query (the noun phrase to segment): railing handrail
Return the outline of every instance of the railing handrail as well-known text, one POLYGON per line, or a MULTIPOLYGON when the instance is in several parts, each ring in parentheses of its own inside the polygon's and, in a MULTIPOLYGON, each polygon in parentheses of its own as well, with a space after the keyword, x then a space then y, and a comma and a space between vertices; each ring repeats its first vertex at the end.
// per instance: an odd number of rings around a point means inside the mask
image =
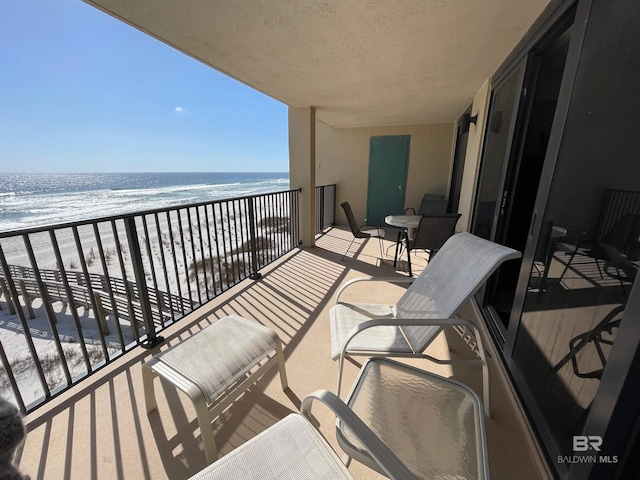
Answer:
POLYGON ((113 220, 120 220, 145 215, 152 215, 172 210, 192 208, 225 203, 233 201, 240 201, 270 195, 299 192, 299 188, 296 189, 282 190, 221 199, 185 204, 167 206, 155 209, 150 209, 124 213, 75 221, 50 224, 44 226, 28 227, 14 230, 0 231, 0 239, 14 236, 37 233, 54 229, 72 228, 89 224, 102 223, 109 222, 113 220))

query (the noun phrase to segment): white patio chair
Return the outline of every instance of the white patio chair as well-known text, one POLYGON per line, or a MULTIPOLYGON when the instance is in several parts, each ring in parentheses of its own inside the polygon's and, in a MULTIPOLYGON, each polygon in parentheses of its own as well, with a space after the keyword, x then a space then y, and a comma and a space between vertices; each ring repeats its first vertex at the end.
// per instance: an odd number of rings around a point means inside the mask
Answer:
POLYGON ((520 257, 520 253, 512 249, 466 233, 460 233, 451 237, 415 280, 411 278, 394 277, 388 278, 367 277, 350 280, 337 291, 336 304, 330 309, 331 329, 331 357, 339 360, 339 375, 337 392, 340 396, 344 360, 346 356, 373 355, 425 358, 439 364, 450 364, 456 361, 438 359, 423 352, 446 326, 463 326, 474 332, 479 360, 465 360, 466 364, 482 364, 483 380, 483 395, 485 410, 489 416, 489 384, 488 371, 480 333, 473 322, 455 317, 463 305, 487 280, 503 261, 520 257), (395 305, 367 304, 341 302, 340 298, 344 290, 358 281, 413 282, 395 305))
POLYGON ((308 396, 303 400, 299 414, 291 414, 259 434, 192 477, 191 480, 281 480, 354 479, 350 472, 327 442, 311 424, 311 406, 314 400, 319 400, 331 409, 340 421, 351 433, 352 437, 374 458, 377 469, 391 479, 402 480, 415 480, 416 478, 410 471, 382 441, 335 395, 327 391, 319 390, 308 396))
MULTIPOLYGON (((387 359, 373 357, 364 364, 346 400, 347 405, 398 457, 415 476, 422 479, 465 479, 488 480, 489 470, 484 420, 480 399, 470 388, 456 381, 404 364, 387 359)), ((353 434, 348 426, 339 420, 336 427, 336 434, 339 445, 348 456, 383 474, 383 470, 353 434)))

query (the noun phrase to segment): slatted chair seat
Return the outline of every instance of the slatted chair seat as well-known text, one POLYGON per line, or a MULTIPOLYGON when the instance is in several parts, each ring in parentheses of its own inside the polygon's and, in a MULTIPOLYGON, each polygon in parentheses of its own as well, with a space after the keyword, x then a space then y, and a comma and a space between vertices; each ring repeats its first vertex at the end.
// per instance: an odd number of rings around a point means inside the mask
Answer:
POLYGON ((147 413, 153 412, 157 406, 154 394, 154 377, 158 376, 180 390, 187 394, 194 404, 197 415, 207 461, 210 463, 217 459, 217 450, 210 422, 221 414, 224 410, 273 366, 279 365, 282 388, 287 389, 287 381, 281 344, 277 334, 268 328, 255 322, 236 315, 231 315, 220 319, 205 329, 186 340, 156 355, 143 365, 143 380, 147 413))
POLYGON ((299 414, 291 414, 249 440, 191 478, 191 480, 316 480, 320 479, 333 480, 354 480, 353 476, 342 462, 333 449, 311 423, 311 405, 313 401, 319 401, 332 410, 341 423, 347 427, 359 445, 363 445, 378 468, 385 476, 398 480, 417 480, 414 475, 382 441, 366 426, 362 420, 337 397, 330 392, 319 390, 307 396, 302 402, 299 414))

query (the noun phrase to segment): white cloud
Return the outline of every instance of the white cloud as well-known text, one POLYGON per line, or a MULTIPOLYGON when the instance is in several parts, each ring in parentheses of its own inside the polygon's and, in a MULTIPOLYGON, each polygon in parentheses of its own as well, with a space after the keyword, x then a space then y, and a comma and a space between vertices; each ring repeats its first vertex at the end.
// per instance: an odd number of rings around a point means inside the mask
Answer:
POLYGON ((174 108, 175 112, 180 113, 186 113, 186 110, 183 108, 179 106, 177 106, 174 108))

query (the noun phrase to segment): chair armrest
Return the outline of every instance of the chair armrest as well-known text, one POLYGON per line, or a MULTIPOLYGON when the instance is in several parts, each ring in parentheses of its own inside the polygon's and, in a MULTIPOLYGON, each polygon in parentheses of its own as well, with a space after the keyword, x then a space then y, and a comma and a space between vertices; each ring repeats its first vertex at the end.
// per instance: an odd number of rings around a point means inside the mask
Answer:
POLYGON ((339 288, 336 294, 336 298, 335 303, 339 303, 339 298, 343 291, 350 286, 356 283, 366 281, 371 281, 393 283, 412 283, 416 279, 409 277, 374 277, 370 276, 368 277, 359 277, 346 282, 339 288))
POLYGON ((568 230, 566 234, 559 240, 561 243, 565 243, 570 244, 581 246, 591 241, 591 236, 588 232, 582 231, 572 230, 568 230))
POLYGON ((415 480, 416 478, 411 472, 396 456, 339 397, 326 390, 317 390, 304 398, 301 405, 300 410, 301 415, 310 420, 311 414, 311 408, 313 401, 318 400, 326 406, 336 415, 337 419, 350 429, 371 456, 392 480, 415 480))
MULTIPOLYGON (((360 333, 371 328, 382 326, 437 326, 441 327, 458 326, 465 326, 474 330, 478 337, 478 341, 481 342, 481 332, 474 323, 468 320, 460 318, 434 319, 413 319, 391 318, 377 318, 365 321, 355 326, 349 333, 341 351, 341 359, 345 357, 349 343, 360 333)), ((484 353, 482 346, 480 344, 479 349, 484 353)))
POLYGON ((413 215, 416 215, 416 212, 414 208, 413 207, 409 207, 405 209, 404 214, 406 215, 409 210, 411 210, 413 215))

